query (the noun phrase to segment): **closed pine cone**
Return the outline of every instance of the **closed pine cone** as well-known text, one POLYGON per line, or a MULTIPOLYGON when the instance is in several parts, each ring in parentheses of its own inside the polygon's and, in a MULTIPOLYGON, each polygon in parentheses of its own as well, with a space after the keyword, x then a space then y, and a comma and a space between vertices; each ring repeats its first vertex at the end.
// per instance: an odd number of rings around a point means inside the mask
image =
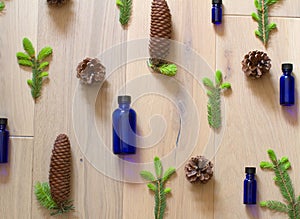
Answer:
POLYGON ((257 51, 251 51, 247 54, 245 56, 242 62, 242 70, 244 71, 245 75, 254 78, 259 78, 264 74, 268 73, 270 71, 271 65, 271 60, 265 52, 259 51, 255 50, 257 51))
POLYGON ((69 0, 47 0, 47 3, 50 5, 58 5, 58 6, 63 4, 67 2, 69 0))
POLYGON ((67 202, 70 194, 71 164, 71 150, 70 143, 68 138, 66 134, 61 134, 56 138, 52 152, 51 161, 50 165, 49 180, 51 195, 54 201, 60 206, 67 202))
POLYGON ((170 42, 172 30, 172 26, 171 15, 170 10, 166 1, 164 0, 153 0, 152 4, 151 17, 150 43, 149 47, 149 51, 151 59, 151 62, 155 65, 157 65, 163 63, 167 56, 169 52, 170 46, 170 42))
POLYGON ((196 183, 200 182, 204 184, 208 182, 212 177, 213 176, 213 172, 212 167, 213 169, 213 164, 207 159, 203 156, 193 156, 195 157, 191 157, 187 164, 185 166, 186 177, 188 181, 192 183, 196 183))
POLYGON ((100 60, 96 58, 88 58, 88 57, 78 64, 77 71, 77 78, 79 78, 82 83, 87 84, 92 84, 95 82, 103 82, 105 78, 106 71, 105 67, 101 64, 100 60))

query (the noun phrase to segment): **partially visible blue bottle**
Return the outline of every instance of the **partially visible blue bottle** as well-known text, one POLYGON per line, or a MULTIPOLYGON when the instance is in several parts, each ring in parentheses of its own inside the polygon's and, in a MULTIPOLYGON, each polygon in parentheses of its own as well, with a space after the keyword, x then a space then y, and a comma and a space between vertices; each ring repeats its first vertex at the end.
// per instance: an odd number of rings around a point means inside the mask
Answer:
POLYGON ((119 108, 114 111, 113 114, 113 153, 116 154, 135 154, 136 152, 136 112, 132 109, 130 108, 131 98, 130 96, 119 96, 118 99, 119 108))
POLYGON ((257 187, 257 183, 255 178, 256 168, 254 167, 246 167, 245 170, 246 175, 246 179, 244 181, 244 196, 243 203, 247 205, 255 205, 256 203, 257 187))
POLYGON ((9 142, 9 132, 6 128, 7 124, 7 118, 0 118, 0 163, 8 163, 9 142))
POLYGON ((289 106, 294 105, 295 101, 295 80, 293 76, 292 77, 293 65, 289 63, 284 63, 283 65, 282 63, 282 68, 283 74, 280 78, 280 104, 284 106, 289 106))
POLYGON ((212 23, 217 24, 221 24, 222 22, 222 0, 212 0, 212 23))

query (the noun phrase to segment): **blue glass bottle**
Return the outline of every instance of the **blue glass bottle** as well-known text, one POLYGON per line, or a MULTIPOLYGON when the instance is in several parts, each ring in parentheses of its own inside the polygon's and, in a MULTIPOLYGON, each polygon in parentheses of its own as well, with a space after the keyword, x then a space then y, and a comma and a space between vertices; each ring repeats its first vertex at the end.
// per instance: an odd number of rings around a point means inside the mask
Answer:
POLYGON ((6 128, 7 124, 7 118, 0 118, 0 163, 8 163, 8 155, 9 145, 8 147, 9 141, 9 132, 6 128))
POLYGON ((283 65, 282 63, 282 68, 283 74, 280 78, 280 104, 284 106, 289 106, 294 105, 295 101, 295 80, 293 76, 292 77, 293 65, 289 63, 284 63, 283 65))
POLYGON ((222 22, 222 0, 212 0, 212 23, 217 24, 221 24, 222 22))
POLYGON ((252 205, 256 204, 257 185, 257 183, 255 178, 256 168, 254 167, 246 167, 245 170, 246 175, 246 179, 244 181, 244 196, 243 203, 247 205, 252 205))
POLYGON ((116 154, 135 154, 136 152, 136 113, 134 110, 130 108, 131 98, 130 96, 119 96, 118 99, 119 108, 114 111, 112 116, 113 118, 113 153, 116 154))

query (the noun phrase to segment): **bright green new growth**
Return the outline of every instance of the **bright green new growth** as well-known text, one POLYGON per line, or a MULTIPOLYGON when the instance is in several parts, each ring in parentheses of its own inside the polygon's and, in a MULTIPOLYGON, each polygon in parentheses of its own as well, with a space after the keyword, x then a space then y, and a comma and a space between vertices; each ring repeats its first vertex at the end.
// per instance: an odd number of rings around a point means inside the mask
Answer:
POLYGON ((269 6, 270 6, 278 2, 280 0, 255 0, 254 3, 257 10, 257 13, 252 13, 252 18, 256 21, 258 22, 258 30, 255 31, 256 36, 262 41, 266 48, 269 39, 269 35, 272 30, 277 28, 275 23, 269 23, 268 16, 269 18, 268 12, 269 14, 269 6))
POLYGON ((38 202, 39 202, 41 206, 45 207, 47 209, 53 211, 49 214, 53 215, 57 215, 61 214, 66 213, 74 209, 74 207, 71 203, 71 201, 70 201, 62 206, 58 206, 52 198, 51 195, 49 183, 46 182, 44 183, 37 182, 34 187, 34 192, 38 202))
POLYGON ((156 175, 156 179, 154 176, 151 172, 147 171, 141 171, 140 174, 142 178, 148 181, 151 181, 151 183, 148 183, 147 186, 149 189, 155 193, 155 206, 154 211, 155 219, 163 219, 164 214, 166 206, 166 194, 170 193, 171 192, 171 188, 165 188, 165 184, 168 179, 175 173, 176 169, 172 167, 170 167, 163 175, 163 169, 161 161, 158 157, 154 157, 154 164, 156 175))
POLYGON ((152 64, 151 60, 147 60, 149 61, 147 62, 149 67, 151 68, 156 72, 163 74, 167 76, 175 76, 177 72, 177 66, 174 64, 164 64, 157 66, 153 64, 152 64))
POLYGON ((116 0, 116 3, 120 10, 120 13, 119 20, 122 25, 127 25, 130 19, 132 7, 132 0, 116 0))
POLYGON ((27 79, 27 83, 30 87, 32 96, 35 100, 41 96, 41 88, 42 90, 43 79, 48 76, 48 72, 44 71, 49 65, 49 62, 43 60, 50 56, 52 53, 52 48, 50 47, 44 47, 38 54, 36 58, 35 55, 35 50, 31 42, 28 38, 24 38, 23 41, 23 47, 26 53, 20 52, 17 53, 16 56, 18 60, 19 65, 29 67, 33 68, 32 69, 32 79, 27 79))
POLYGON ((5 3, 2 1, 0 1, 0 12, 4 10, 5 7, 5 3))
POLYGON ((274 171, 275 175, 274 180, 276 184, 279 188, 282 195, 285 200, 285 203, 280 202, 271 200, 265 201, 260 202, 260 206, 268 208, 271 210, 281 212, 288 214, 289 219, 300 219, 300 195, 296 200, 294 189, 289 175, 287 171, 291 166, 291 164, 286 156, 278 160, 274 151, 270 149, 268 153, 271 162, 263 161, 259 164, 262 169, 268 169, 274 171))
POLYGON ((221 92, 223 89, 227 89, 231 88, 231 84, 227 82, 222 83, 223 79, 221 71, 217 70, 215 74, 215 86, 213 83, 209 78, 205 78, 203 79, 203 83, 207 88, 207 94, 209 98, 207 107, 208 111, 208 122, 211 127, 217 129, 221 126, 221 100, 220 95, 221 97, 221 92))

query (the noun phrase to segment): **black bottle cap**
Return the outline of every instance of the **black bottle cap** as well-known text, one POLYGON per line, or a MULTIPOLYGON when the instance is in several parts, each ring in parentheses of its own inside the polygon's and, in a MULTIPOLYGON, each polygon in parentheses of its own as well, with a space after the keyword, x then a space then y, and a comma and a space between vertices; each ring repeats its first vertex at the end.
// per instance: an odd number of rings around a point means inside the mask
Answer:
POLYGON ((282 66, 282 71, 293 71, 293 64, 289 63, 283 63, 282 66))
POLYGON ((0 125, 7 125, 8 119, 6 118, 0 118, 0 125))
POLYGON ((222 0, 212 0, 212 4, 222 4, 222 0))
POLYGON ((255 174, 256 172, 256 168, 254 167, 246 167, 245 169, 245 173, 251 174, 255 174))
POLYGON ((127 95, 123 96, 118 96, 118 104, 126 104, 124 103, 130 104, 131 102, 131 96, 125 96, 127 95))

